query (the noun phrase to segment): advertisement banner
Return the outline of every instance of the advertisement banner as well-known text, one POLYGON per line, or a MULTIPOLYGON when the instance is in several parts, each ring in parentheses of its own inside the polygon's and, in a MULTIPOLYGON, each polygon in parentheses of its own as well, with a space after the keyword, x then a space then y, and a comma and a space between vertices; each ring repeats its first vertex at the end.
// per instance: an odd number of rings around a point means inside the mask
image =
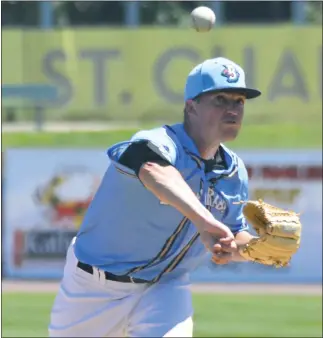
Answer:
POLYGON ((193 281, 213 282, 211 281, 239 283, 248 282, 259 283, 322 283, 322 150, 291 151, 281 150, 260 150, 256 151, 238 151, 239 156, 244 160, 249 172, 249 199, 262 199, 266 202, 300 213, 300 217, 302 224, 302 236, 300 249, 294 256, 289 267, 281 269, 250 263, 233 263, 223 266, 211 264, 200 268, 193 275, 193 281))
MULTIPOLYGON (((72 238, 76 234, 86 210, 109 163, 104 150, 53 149, 12 149, 5 152, 6 185, 4 193, 4 235, 5 273, 6 277, 45 279, 60 278, 62 275, 66 250, 72 238)), ((282 270, 251 263, 232 263, 225 266, 209 265, 199 268, 192 276, 193 281, 305 283, 320 283, 322 277, 322 150, 286 151, 282 150, 240 151, 238 153, 246 163, 250 179, 249 191, 251 200, 260 198, 265 201, 300 213, 303 226, 301 248, 293 258, 291 266, 282 270)))
POLYGON ((112 29, 64 29, 48 31, 30 30, 5 30, 2 35, 2 57, 3 61, 2 80, 3 85, 36 84, 45 84, 55 86, 59 94, 53 108, 48 111, 46 116, 51 119, 74 118, 120 120, 177 120, 182 117, 183 105, 183 92, 187 75, 195 65, 205 59, 220 56, 225 56, 242 65, 246 73, 248 86, 262 89, 263 95, 253 102, 249 103, 246 119, 255 123, 267 115, 270 120, 275 113, 281 122, 284 119, 292 121, 294 116, 305 116, 307 121, 314 118, 319 119, 322 108, 322 31, 320 27, 243 27, 219 27, 206 35, 194 34, 188 29, 138 29, 134 30, 112 29))
POLYGON ((5 152, 5 170, 6 182, 4 194, 5 198, 3 216, 5 227, 4 249, 5 259, 5 275, 9 277, 26 278, 55 278, 59 278, 62 274, 66 252, 69 244, 76 234, 86 210, 109 163, 107 155, 101 150, 88 150, 66 149, 62 150, 50 149, 12 149, 5 152))

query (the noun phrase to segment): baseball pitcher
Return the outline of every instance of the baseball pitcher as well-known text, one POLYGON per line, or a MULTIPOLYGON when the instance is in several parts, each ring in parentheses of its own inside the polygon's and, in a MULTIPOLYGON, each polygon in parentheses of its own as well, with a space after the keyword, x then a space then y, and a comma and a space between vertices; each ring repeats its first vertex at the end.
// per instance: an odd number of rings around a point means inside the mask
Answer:
POLYGON ((300 245, 300 222, 297 214, 273 207, 261 201, 248 201, 248 175, 243 161, 222 143, 236 138, 242 124, 245 100, 258 97, 261 93, 257 89, 246 88, 244 70, 232 61, 221 57, 207 60, 195 67, 188 76, 184 94, 185 103, 183 123, 138 132, 129 140, 114 145, 106 152, 111 162, 96 194, 88 209, 78 234, 73 240, 67 253, 64 275, 52 309, 49 330, 50 337, 193 337, 193 313, 190 289, 190 272, 207 260, 212 260, 216 264, 225 264, 231 261, 253 261, 262 264, 286 266, 300 245), (248 224, 254 227, 259 236, 254 237, 248 231, 248 224))

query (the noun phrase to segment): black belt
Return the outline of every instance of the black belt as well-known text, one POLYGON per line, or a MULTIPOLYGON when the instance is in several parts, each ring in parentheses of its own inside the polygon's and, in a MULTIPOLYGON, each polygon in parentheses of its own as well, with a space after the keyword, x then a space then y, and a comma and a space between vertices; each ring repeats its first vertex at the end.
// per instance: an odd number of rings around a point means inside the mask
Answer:
MULTIPOLYGON (((141 284, 146 283, 150 283, 149 281, 137 278, 134 278, 126 275, 118 276, 106 271, 104 271, 105 277, 106 280, 117 281, 117 282, 128 283, 141 284)), ((86 272, 93 275, 93 267, 90 265, 83 263, 79 261, 77 264, 77 267, 86 272)))

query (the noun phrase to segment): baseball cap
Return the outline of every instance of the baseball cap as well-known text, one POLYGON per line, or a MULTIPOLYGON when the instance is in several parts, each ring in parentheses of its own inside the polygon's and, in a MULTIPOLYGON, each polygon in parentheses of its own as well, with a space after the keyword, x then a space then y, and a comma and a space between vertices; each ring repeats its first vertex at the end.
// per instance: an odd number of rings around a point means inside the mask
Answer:
POLYGON ((262 95, 259 90, 246 87, 244 70, 239 65, 228 59, 221 57, 209 59, 194 67, 192 71, 189 74, 186 83, 184 97, 185 101, 192 99, 203 93, 212 91, 231 92, 244 94, 248 100, 262 95))

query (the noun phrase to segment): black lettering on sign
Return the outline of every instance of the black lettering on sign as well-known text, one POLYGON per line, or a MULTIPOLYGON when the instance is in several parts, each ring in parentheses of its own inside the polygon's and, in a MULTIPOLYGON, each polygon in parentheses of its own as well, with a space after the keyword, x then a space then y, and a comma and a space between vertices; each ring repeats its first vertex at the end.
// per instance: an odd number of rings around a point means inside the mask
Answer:
POLYGON ((67 104, 72 100, 73 94, 73 89, 72 85, 67 77, 66 77, 55 68, 55 64, 60 62, 63 63, 66 61, 66 57, 65 53, 61 50, 53 50, 44 55, 42 62, 42 69, 43 73, 48 79, 51 82, 58 87, 58 100, 54 103, 56 107, 61 107, 67 104))
MULTIPOLYGON (((184 85, 183 90, 179 93, 174 91, 170 89, 168 85, 164 75, 169 64, 176 58, 184 58, 192 61, 192 68, 197 65, 200 60, 200 56, 195 50, 185 47, 180 48, 173 48, 166 51, 162 54, 158 58, 153 66, 153 82, 157 92, 163 99, 170 103, 174 103, 175 104, 183 102, 183 97, 184 85)), ((185 82, 185 78, 183 81, 185 82)), ((173 75, 176 76, 176 74, 173 75)))
POLYGON ((42 231, 40 232, 34 231, 26 233, 25 239, 25 251, 26 258, 61 258, 65 257, 68 248, 73 238, 77 233, 74 231, 42 231))
POLYGON ((269 84, 268 93, 268 98, 270 101, 274 101, 281 97, 300 97, 304 101, 308 101, 309 97, 306 87, 305 80, 304 76, 303 76, 301 67, 292 51, 285 50, 282 55, 278 63, 278 66, 274 75, 273 81, 269 84), (287 76, 292 78, 292 85, 285 85, 284 80, 287 76))
POLYGON ((243 68, 245 72, 246 79, 246 83, 247 87, 256 88, 255 71, 255 64, 254 49, 250 46, 246 46, 243 51, 244 59, 244 66, 243 68))
MULTIPOLYGON (((79 57, 82 59, 86 59, 90 60, 93 64, 93 82, 94 100, 94 104, 100 107, 104 107, 108 101, 108 89, 106 85, 109 79, 105 77, 108 60, 120 58, 121 54, 120 50, 96 49, 87 49, 79 51, 79 57)), ((107 76, 109 78, 109 72, 107 76)))

